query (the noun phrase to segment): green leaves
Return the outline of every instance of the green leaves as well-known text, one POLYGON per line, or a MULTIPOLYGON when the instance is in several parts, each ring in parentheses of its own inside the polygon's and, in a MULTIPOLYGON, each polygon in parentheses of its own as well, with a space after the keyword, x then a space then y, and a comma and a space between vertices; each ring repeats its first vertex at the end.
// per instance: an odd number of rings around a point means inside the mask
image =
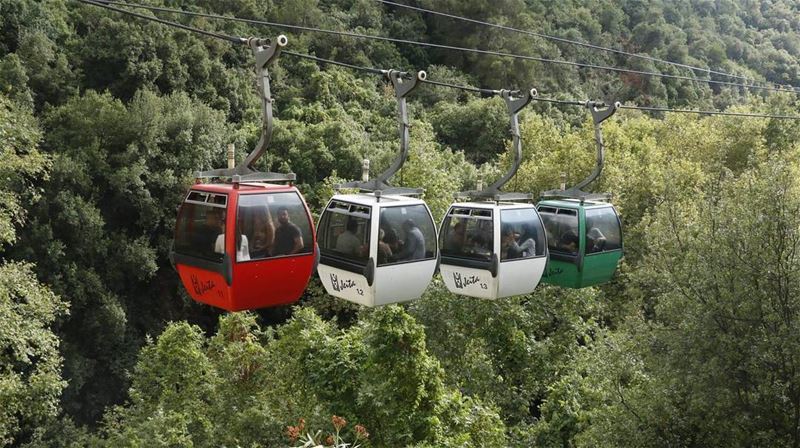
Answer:
POLYGON ((59 340, 50 328, 56 319, 67 313, 67 305, 54 294, 36 280, 32 265, 19 263, 3 263, 0 267, 0 320, 4 323, 0 328, 0 404, 0 446, 23 441, 20 437, 57 415, 60 408, 60 395, 66 384, 61 377, 62 358, 59 352, 59 340))

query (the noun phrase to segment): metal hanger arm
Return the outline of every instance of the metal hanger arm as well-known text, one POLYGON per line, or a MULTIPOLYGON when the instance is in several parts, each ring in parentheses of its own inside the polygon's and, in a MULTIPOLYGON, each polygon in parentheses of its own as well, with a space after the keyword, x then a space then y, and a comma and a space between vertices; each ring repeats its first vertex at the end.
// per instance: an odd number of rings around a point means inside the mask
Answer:
POLYGON ((254 149, 241 162, 231 169, 217 169, 197 173, 196 178, 247 176, 254 180, 278 182, 290 182, 295 180, 295 175, 291 173, 260 173, 255 170, 254 166, 258 159, 266 153, 273 131, 273 113, 268 66, 279 56, 282 49, 289 43, 285 35, 279 35, 276 39, 250 38, 246 39, 246 43, 251 49, 255 59, 255 69, 257 78, 258 90, 261 101, 262 118, 261 135, 254 149))
POLYGON ((384 72, 394 88, 398 106, 397 116, 400 134, 400 152, 389 168, 370 181, 355 181, 337 185, 337 188, 357 188, 363 191, 382 191, 386 193, 413 195, 421 194, 422 190, 418 189, 396 188, 391 186, 388 181, 403 165, 407 159, 409 153, 410 127, 406 100, 406 96, 414 90, 420 83, 426 79, 426 72, 420 70, 414 77, 408 73, 395 70, 388 70, 384 72))

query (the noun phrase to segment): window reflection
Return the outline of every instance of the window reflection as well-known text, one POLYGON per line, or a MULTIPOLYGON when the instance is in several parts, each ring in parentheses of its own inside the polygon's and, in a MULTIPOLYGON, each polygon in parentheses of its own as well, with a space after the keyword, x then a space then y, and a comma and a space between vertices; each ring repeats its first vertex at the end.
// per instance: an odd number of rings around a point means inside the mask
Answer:
POLYGON ((483 261, 491 260, 493 249, 493 233, 492 210, 463 208, 452 208, 442 225, 441 240, 442 256, 447 256, 476 259, 483 261))
POLYGON ((430 259, 435 256, 436 242, 436 234, 430 214, 425 204, 418 205, 389 207, 381 209, 378 246, 378 266, 394 263, 426 259, 430 259))
POLYGON ((616 213, 612 207, 606 207, 595 209, 586 209, 586 253, 596 253, 606 251, 621 249, 621 231, 618 218, 616 213))
POLYGON ((250 194, 240 196, 238 207, 238 242, 237 261, 255 260, 281 256, 307 254, 312 251, 312 242, 311 227, 305 207, 297 192, 250 194))
POLYGON ((539 212, 546 231, 549 250, 555 252, 577 255, 579 248, 579 227, 577 210, 571 209, 560 209, 553 207, 540 207, 539 212))
POLYGON ((361 264, 365 264, 369 256, 369 240, 371 208, 339 201, 332 201, 324 213, 319 227, 318 240, 321 251, 326 254, 361 264))
POLYGON ((226 209, 210 205, 186 202, 181 207, 177 221, 175 239, 175 252, 219 262, 222 261, 225 250, 225 231, 226 209))
POLYGON ((501 210, 501 260, 507 260, 543 256, 545 251, 545 239, 541 221, 534 208, 501 210))

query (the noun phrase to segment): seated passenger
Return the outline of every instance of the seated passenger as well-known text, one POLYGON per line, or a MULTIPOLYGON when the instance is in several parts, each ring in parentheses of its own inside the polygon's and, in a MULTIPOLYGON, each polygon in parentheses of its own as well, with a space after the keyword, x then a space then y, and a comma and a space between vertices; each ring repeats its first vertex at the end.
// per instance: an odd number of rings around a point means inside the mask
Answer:
POLYGON ((406 239, 401 250, 397 255, 397 260, 410 260, 425 259, 425 239, 421 231, 412 219, 408 219, 402 223, 403 229, 406 235, 406 239))
POLYGON ((466 233, 466 227, 465 223, 460 221, 453 226, 448 234, 445 244, 445 250, 451 253, 460 253, 464 251, 467 242, 466 233))
POLYGON ((346 230, 338 236, 336 243, 335 250, 343 254, 351 256, 360 256, 361 248, 361 240, 356 234, 358 230, 358 222, 353 219, 348 219, 346 226, 346 230))
POLYGON ((393 251, 390 245, 385 241, 385 237, 386 233, 382 227, 379 231, 378 252, 378 263, 382 264, 393 261, 393 251))
POLYGON ((594 253, 603 251, 605 247, 606 242, 606 238, 600 230, 596 227, 592 227, 587 233, 587 253, 594 253))
POLYGON ((559 241, 559 245, 558 250, 570 253, 571 254, 577 254, 579 245, 579 238, 577 233, 572 230, 567 230, 561 237, 559 241))
POLYGON ((268 257, 271 253, 275 238, 275 229, 271 218, 267 212, 263 215, 256 215, 253 221, 253 228, 251 246, 251 257, 256 259, 268 257))
POLYGON ((223 255, 225 251, 224 243, 225 231, 224 212, 217 209, 208 209, 205 215, 205 222, 202 229, 203 241, 203 253, 209 255, 213 258, 220 259, 219 255, 223 255))
POLYGON ((509 225, 503 227, 503 236, 501 242, 501 260, 527 257, 535 255, 535 241, 530 238, 526 239, 521 245, 517 242, 518 235, 512 227, 509 225))
POLYGON ((286 255, 291 255, 299 252, 303 249, 304 245, 302 233, 299 227, 290 221, 289 211, 287 207, 280 207, 278 211, 278 219, 279 225, 275 232, 275 239, 271 254, 275 256, 286 255))

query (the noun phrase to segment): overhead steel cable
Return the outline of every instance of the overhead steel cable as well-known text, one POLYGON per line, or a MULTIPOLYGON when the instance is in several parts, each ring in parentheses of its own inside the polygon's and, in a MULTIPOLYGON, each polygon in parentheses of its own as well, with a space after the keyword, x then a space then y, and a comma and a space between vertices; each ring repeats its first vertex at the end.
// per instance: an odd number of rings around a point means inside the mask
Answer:
MULTIPOLYGON (((747 81, 755 81, 754 79, 721 71, 699 67, 658 58, 651 56, 593 44, 531 31, 507 26, 428 9, 399 3, 388 0, 374 0, 381 3, 393 6, 457 20, 528 35, 544 39, 617 54, 670 65, 695 71, 747 81)), ((797 89, 793 86, 793 90, 797 89)))
POLYGON ((153 16, 149 16, 109 5, 110 2, 87 0, 76 0, 82 3, 96 6, 143 19, 182 29, 215 38, 239 44, 246 44, 248 39, 209 31, 166 20, 153 16))
POLYGON ((464 86, 442 82, 433 81, 433 80, 426 79, 422 82, 429 84, 437 86, 455 89, 477 93, 488 94, 497 94, 500 92, 497 90, 485 89, 468 86, 464 86))
POLYGON ((297 57, 316 61, 321 63, 335 65, 357 70, 363 71, 375 74, 385 74, 389 72, 385 70, 368 67, 359 66, 328 59, 321 58, 311 55, 293 52, 291 51, 283 50, 282 53, 288 55, 297 57))
MULTIPOLYGON (((187 11, 112 0, 95 0, 90 3, 96 4, 103 3, 177 14, 231 21, 282 28, 365 39, 385 41, 396 43, 455 51, 488 55, 560 65, 566 65, 581 68, 633 74, 650 77, 685 80, 710 84, 769 91, 798 93, 797 90, 708 79, 701 79, 691 76, 670 74, 583 63, 496 51, 461 47, 402 39, 342 31, 329 30, 311 27, 258 20, 187 11)), ((78 0, 85 2, 91 2, 88 0, 78 0)))
MULTIPOLYGON (((619 104, 618 102, 617 107, 622 109, 648 111, 649 112, 659 112, 682 113, 704 115, 714 115, 753 118, 762 118, 781 119, 800 120, 800 116, 794 116, 790 115, 730 112, 714 110, 703 110, 679 109, 657 106, 642 106, 619 104)), ((566 100, 562 100, 550 98, 534 97, 531 99, 535 101, 575 106, 585 106, 591 101, 566 100)), ((596 103, 598 107, 604 107, 607 105, 600 103, 596 103)))
MULTIPOLYGON (((91 0, 76 0, 82 3, 97 6, 124 14, 203 35, 239 44, 247 43, 249 39, 209 31, 158 18, 111 6, 99 1, 91 0)), ((703 110, 677 109, 662 107, 619 105, 618 108, 657 112, 667 112, 731 116, 757 118, 789 119, 800 120, 800 116, 761 114, 703 110)), ((389 71, 380 69, 354 65, 310 55, 283 50, 283 54, 316 61, 322 63, 340 66, 356 70, 385 75, 389 71)), ((485 94, 500 94, 499 90, 485 89, 423 79, 422 82, 438 86, 485 94)), ((537 101, 579 106, 585 105, 587 101, 563 100, 533 96, 532 100, 537 101)))
POLYGON ((800 116, 750 113, 743 113, 720 111, 681 109, 675 109, 663 107, 635 106, 621 104, 619 108, 623 109, 638 110, 654 112, 664 112, 681 113, 707 115, 714 115, 740 117, 757 118, 783 119, 792 120, 800 120, 800 116))

